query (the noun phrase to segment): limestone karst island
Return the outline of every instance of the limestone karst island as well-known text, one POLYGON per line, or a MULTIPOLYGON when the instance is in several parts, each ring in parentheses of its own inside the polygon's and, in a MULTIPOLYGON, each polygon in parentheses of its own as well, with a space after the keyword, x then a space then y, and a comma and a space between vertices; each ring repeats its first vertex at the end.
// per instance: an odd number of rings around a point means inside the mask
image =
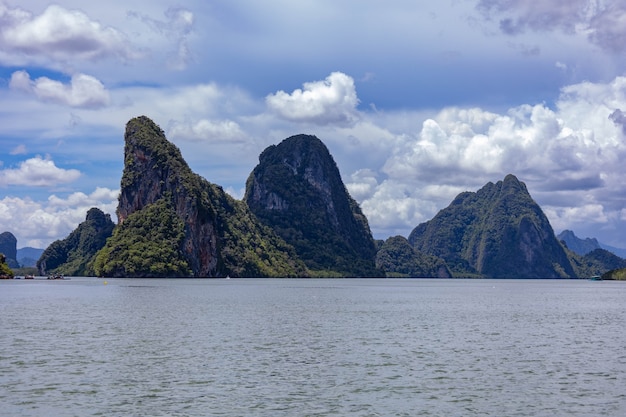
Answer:
POLYGON ((59 274, 70 276, 132 277, 381 277, 584 278, 605 274, 605 278, 623 278, 626 260, 600 247, 582 255, 569 249, 565 241, 557 238, 546 216, 530 195, 525 185, 512 174, 477 191, 461 193, 432 219, 416 226, 408 236, 393 236, 384 241, 373 240, 367 219, 344 185, 334 159, 322 141, 315 136, 295 135, 265 149, 260 155, 258 164, 249 175, 243 200, 236 200, 217 185, 192 172, 176 146, 167 140, 163 131, 149 118, 142 116, 128 121, 125 132, 124 163, 117 213, 119 224, 95 207, 89 210, 84 221, 66 238, 52 243, 36 262, 40 275, 59 274))

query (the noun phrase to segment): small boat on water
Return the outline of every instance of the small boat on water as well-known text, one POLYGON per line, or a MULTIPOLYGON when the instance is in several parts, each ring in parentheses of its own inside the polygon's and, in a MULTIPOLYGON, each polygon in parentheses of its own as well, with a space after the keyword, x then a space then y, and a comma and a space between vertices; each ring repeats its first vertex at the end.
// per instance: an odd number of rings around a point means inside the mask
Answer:
POLYGON ((591 281, 602 281, 602 280, 601 276, 597 275, 595 275, 591 277, 588 279, 591 281))
POLYGON ((53 274, 55 275, 50 275, 46 278, 49 280, 62 280, 67 279, 61 274, 53 274))

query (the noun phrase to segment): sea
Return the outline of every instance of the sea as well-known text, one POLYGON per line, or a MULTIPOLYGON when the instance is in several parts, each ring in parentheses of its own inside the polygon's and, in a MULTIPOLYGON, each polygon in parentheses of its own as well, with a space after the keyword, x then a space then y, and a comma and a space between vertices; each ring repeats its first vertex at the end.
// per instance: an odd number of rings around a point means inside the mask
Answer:
POLYGON ((626 282, 572 280, 333 279, 103 279, 74 277, 70 280, 0 280, 0 416, 74 416, 412 416, 626 416, 626 282))

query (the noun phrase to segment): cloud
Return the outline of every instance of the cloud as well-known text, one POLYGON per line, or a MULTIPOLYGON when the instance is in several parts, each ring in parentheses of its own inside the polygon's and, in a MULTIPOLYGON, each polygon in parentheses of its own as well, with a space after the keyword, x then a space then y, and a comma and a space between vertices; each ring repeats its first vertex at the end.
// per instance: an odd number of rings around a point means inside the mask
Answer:
POLYGON ((93 207, 98 207, 106 213, 115 213, 119 191, 105 188, 98 188, 89 194, 80 192, 72 193, 64 199, 52 194, 47 201, 41 202, 35 201, 29 198, 5 197, 0 200, 0 224, 15 235, 18 241, 18 247, 30 246, 40 248, 45 248, 53 241, 67 236, 85 219, 87 211, 93 207))
POLYGON ((500 28, 505 34, 514 35, 522 33, 528 29, 540 31, 552 30, 558 28, 566 32, 573 32, 577 23, 584 19, 584 14, 588 0, 555 0, 543 2, 537 2, 530 0, 481 0, 478 5, 478 9, 487 14, 494 11, 498 14, 506 14, 500 21, 500 28))
POLYGON ((357 200, 361 200, 373 193, 378 185, 378 181, 376 177, 376 173, 370 169, 360 169, 351 175, 351 180, 346 186, 351 196, 357 200))
POLYGON ((614 1, 609 3, 606 7, 593 16, 589 23, 589 27, 590 31, 589 36, 590 40, 596 44, 614 53, 623 53, 626 49, 626 4, 622 1, 614 1))
POLYGON ((480 0, 477 5, 477 9, 486 17, 490 19, 494 16, 498 19, 501 32, 512 36, 519 35, 527 31, 545 32, 558 30, 566 34, 580 34, 586 36, 589 41, 610 52, 618 53, 626 51, 626 3, 620 0, 611 0, 604 2, 600 2, 589 0, 556 0, 540 2, 532 0, 480 0))
POLYGON ((227 120, 214 121, 202 119, 194 123, 189 122, 185 123, 179 122, 175 122, 168 128, 168 137, 175 139, 179 139, 195 141, 226 142, 241 142, 245 140, 246 136, 239 125, 235 121, 227 120))
POLYGON ((10 155, 16 155, 25 154, 27 153, 26 148, 27 147, 23 144, 20 144, 10 151, 10 155))
POLYGON ((308 82, 303 84, 303 89, 296 89, 290 95, 282 90, 266 97, 266 105, 280 117, 290 121, 311 123, 321 125, 333 125, 348 126, 354 124, 358 119, 356 108, 359 103, 353 79, 349 76, 340 72, 333 72, 323 81, 308 82))
POLYGON ((13 185, 24 186, 35 186, 42 187, 53 186, 59 184, 72 182, 79 178, 81 174, 78 170, 72 169, 67 170, 57 167, 51 159, 43 159, 37 155, 37 157, 28 159, 19 164, 19 168, 15 169, 7 168, 0 171, 0 186, 9 186, 13 185))
POLYGON ((588 202, 590 203, 581 202, 579 205, 572 207, 544 206, 542 209, 550 220, 552 228, 556 231, 567 229, 571 229, 573 225, 592 225, 597 228, 600 224, 608 223, 609 219, 603 206, 598 203, 588 202))
POLYGON ((142 13, 135 11, 128 12, 128 15, 138 19, 149 27, 155 32, 174 40, 176 44, 175 50, 171 52, 167 61, 169 69, 178 70, 183 70, 187 67, 192 58, 192 53, 189 46, 188 37, 192 30, 195 20, 193 12, 187 9, 180 7, 170 7, 165 12, 166 21, 154 19, 142 13))
POLYGON ((33 94, 43 101, 51 102, 66 105, 71 107, 88 108, 95 109, 107 106, 110 102, 110 95, 101 82, 94 77, 83 74, 76 74, 71 77, 70 85, 66 85, 58 81, 53 80, 47 77, 40 77, 32 81, 30 75, 25 71, 17 71, 12 74, 11 79, 9 84, 10 88, 33 94))
POLYGON ((77 10, 69 10, 57 5, 49 5, 42 14, 36 16, 29 12, 19 8, 10 8, 4 4, 0 4, 0 50, 12 54, 14 60, 20 62, 19 57, 25 58, 29 61, 39 61, 39 59, 51 59, 57 62, 73 62, 77 60, 84 60, 93 61, 111 57, 124 61, 140 58, 141 54, 133 49, 127 37, 122 33, 111 27, 105 27, 98 22, 90 19, 86 14, 77 10))

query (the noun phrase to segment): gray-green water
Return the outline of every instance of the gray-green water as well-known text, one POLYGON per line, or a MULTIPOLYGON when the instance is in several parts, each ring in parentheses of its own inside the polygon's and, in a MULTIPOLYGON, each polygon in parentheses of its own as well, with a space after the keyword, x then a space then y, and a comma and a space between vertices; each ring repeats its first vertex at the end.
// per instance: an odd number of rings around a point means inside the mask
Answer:
POLYGON ((577 281, 459 280, 107 280, 75 278, 70 281, 0 281, 0 416, 501 416, 626 416, 626 283, 577 281))

